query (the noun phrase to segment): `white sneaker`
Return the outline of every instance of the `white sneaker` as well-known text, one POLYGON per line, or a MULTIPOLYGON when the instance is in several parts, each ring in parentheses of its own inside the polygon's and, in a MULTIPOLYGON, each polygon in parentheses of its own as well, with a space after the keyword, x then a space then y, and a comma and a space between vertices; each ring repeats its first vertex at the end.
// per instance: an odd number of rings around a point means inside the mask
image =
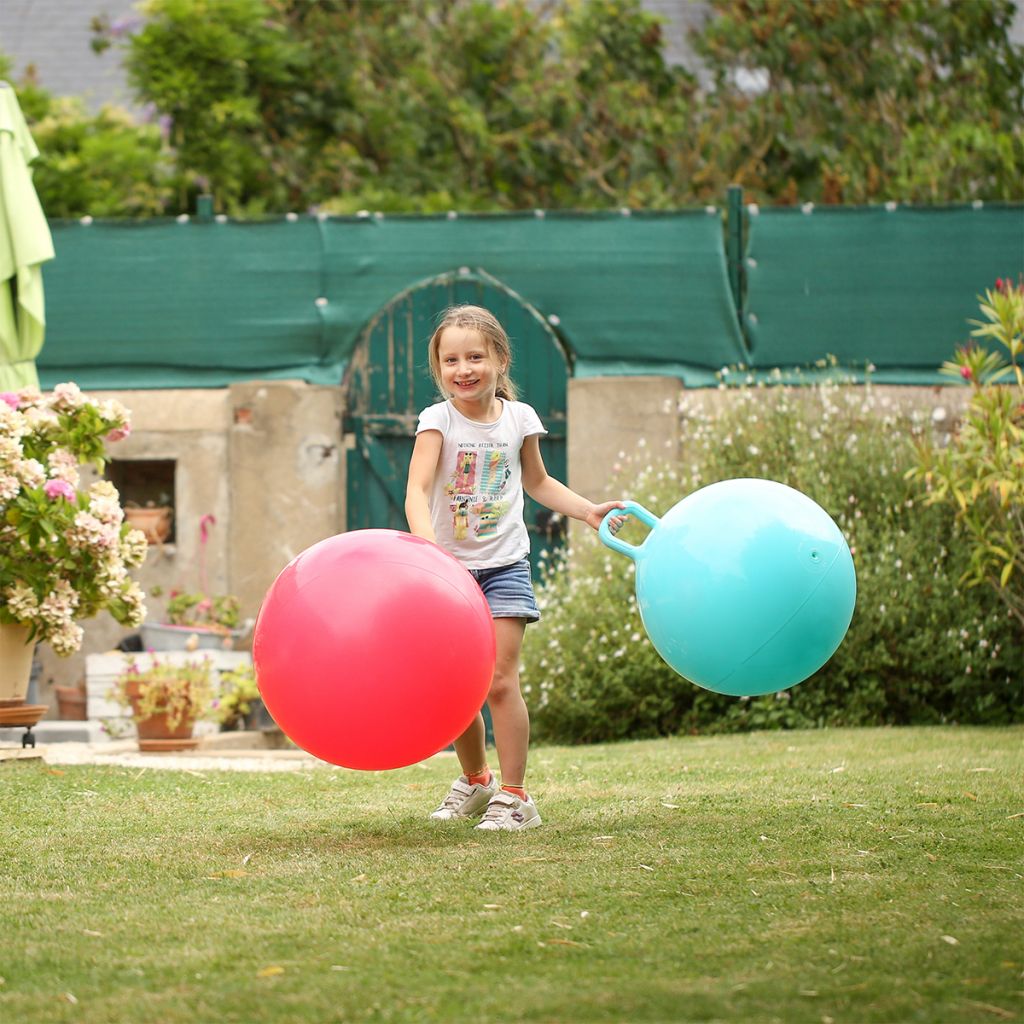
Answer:
POLYGON ((542 821, 532 797, 524 800, 506 791, 499 790, 490 800, 482 820, 475 828, 482 830, 515 830, 533 828, 541 825, 542 821))
POLYGON ((448 820, 480 816, 497 790, 497 781, 493 772, 487 785, 476 784, 470 785, 466 776, 462 775, 454 781, 449 792, 439 807, 429 817, 434 820, 448 820))

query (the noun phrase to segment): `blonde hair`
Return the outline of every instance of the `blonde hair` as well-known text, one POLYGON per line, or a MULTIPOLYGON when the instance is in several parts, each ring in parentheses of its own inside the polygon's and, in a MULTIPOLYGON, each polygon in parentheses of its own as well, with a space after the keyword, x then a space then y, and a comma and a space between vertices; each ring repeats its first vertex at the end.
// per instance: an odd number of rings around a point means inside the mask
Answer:
POLYGON ((442 397, 446 399, 450 396, 445 392, 442 381, 439 354, 440 339, 444 330, 450 327, 457 327, 474 330, 482 337, 499 364, 504 363, 504 369, 497 369, 496 396, 509 401, 516 401, 518 393, 516 387, 509 374, 512 358, 511 344, 506 332, 497 319, 489 310, 479 306, 464 304, 450 307, 441 314, 428 346, 428 362, 431 375, 442 397))

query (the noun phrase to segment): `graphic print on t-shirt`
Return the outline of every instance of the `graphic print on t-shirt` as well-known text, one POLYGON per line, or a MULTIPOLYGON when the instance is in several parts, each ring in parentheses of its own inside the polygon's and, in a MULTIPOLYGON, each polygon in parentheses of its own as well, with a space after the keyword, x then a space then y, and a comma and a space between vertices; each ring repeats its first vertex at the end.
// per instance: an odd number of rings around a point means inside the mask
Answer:
POLYGON ((507 453, 508 443, 460 443, 455 459, 455 463, 446 492, 450 498, 454 540, 466 540, 471 534, 482 539, 496 536, 499 521, 508 509, 508 500, 501 500, 511 473, 507 453))

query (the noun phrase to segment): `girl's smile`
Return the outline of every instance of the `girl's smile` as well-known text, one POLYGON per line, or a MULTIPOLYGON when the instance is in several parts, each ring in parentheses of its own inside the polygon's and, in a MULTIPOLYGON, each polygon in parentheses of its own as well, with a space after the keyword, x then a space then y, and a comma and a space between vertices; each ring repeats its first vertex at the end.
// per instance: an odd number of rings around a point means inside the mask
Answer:
POLYGON ((439 338, 438 353, 442 383, 460 410, 474 418, 491 419, 500 414, 500 407, 496 407, 495 395, 499 373, 503 370, 485 339, 476 330, 453 326, 445 329, 439 338))

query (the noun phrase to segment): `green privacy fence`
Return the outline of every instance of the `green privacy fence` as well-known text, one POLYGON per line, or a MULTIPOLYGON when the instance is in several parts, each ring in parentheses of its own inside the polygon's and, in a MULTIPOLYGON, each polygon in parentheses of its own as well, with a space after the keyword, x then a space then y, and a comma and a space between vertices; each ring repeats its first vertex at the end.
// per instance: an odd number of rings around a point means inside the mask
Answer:
POLYGON ((70 379, 87 389, 220 386, 234 380, 280 375, 318 379, 324 365, 324 334, 315 300, 321 293, 323 269, 316 222, 204 224, 161 221, 51 224, 57 258, 44 269, 47 298, 47 337, 37 364, 43 386, 70 379))
POLYGON ((362 330, 393 297, 421 280, 463 268, 485 273, 518 294, 549 321, 565 345, 575 375, 672 374, 694 387, 712 384, 720 367, 741 363, 760 369, 805 366, 830 354, 854 368, 873 362, 881 379, 911 383, 937 381, 936 368, 965 335, 977 292, 997 276, 1015 276, 1024 264, 1024 206, 988 206, 978 209, 873 209, 763 210, 747 219, 746 251, 727 261, 723 212, 716 210, 655 213, 534 214, 326 218, 299 216, 256 222, 206 218, 128 222, 51 222, 56 258, 46 266, 47 338, 38 362, 43 386, 71 379, 88 389, 224 386, 238 380, 296 378, 315 383, 339 383, 362 330))
POLYGON ((754 210, 747 218, 747 245, 742 267, 745 284, 743 319, 750 366, 761 369, 795 366, 826 355, 834 355, 841 365, 854 367, 875 364, 875 379, 907 383, 933 383, 936 368, 969 334, 967 320, 978 315, 976 296, 1000 277, 1015 277, 1024 267, 1024 206, 979 206, 975 208, 921 209, 890 207, 846 209, 838 207, 754 210))
POLYGON ((562 336, 578 374, 613 372, 675 373, 707 381, 718 367, 743 358, 744 349, 726 276, 720 217, 703 212, 647 215, 302 218, 254 224, 227 222, 54 223, 56 260, 47 267, 48 338, 39 366, 45 384, 69 378, 88 388, 215 386, 242 379, 296 377, 317 383, 338 383, 362 329, 395 295, 421 280, 465 267, 497 279, 539 310, 562 336))

